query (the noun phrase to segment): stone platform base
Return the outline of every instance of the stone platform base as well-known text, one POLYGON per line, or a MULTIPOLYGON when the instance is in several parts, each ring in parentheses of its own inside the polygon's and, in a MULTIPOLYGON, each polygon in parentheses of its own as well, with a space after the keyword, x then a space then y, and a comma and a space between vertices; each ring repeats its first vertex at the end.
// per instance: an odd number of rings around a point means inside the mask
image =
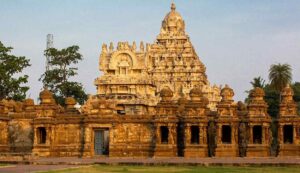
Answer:
POLYGON ((49 147, 45 147, 41 146, 43 147, 37 147, 33 148, 32 153, 33 156, 43 157, 47 157, 51 156, 49 147))
POLYGON ((160 145, 156 145, 154 151, 154 157, 177 157, 178 153, 177 154, 177 149, 176 145, 164 144, 158 144, 160 145))
POLYGON ((258 144, 250 144, 247 146, 246 157, 269 157, 270 155, 270 147, 268 146, 266 146, 258 144))
POLYGON ((109 156, 112 157, 152 157, 153 153, 153 148, 151 147, 138 147, 134 148, 127 148, 123 149, 119 148, 110 148, 109 152, 109 156))
POLYGON ((208 157, 208 149, 207 145, 188 145, 190 146, 186 146, 186 148, 184 150, 184 157, 187 158, 191 158, 204 157, 208 157))
POLYGON ((275 157, 255 158, 251 158, 243 157, 245 158, 235 157, 229 157, 207 158, 194 158, 172 157, 150 158, 119 158, 99 157, 87 158, 63 157, 50 157, 46 158, 40 158, 30 159, 25 161, 15 160, 13 158, 9 159, 0 158, 0 163, 13 164, 23 164, 46 165, 89 165, 96 164, 119 165, 160 165, 164 166, 169 165, 196 166, 194 165, 205 166, 258 166, 300 166, 300 161, 299 157, 275 157))
POLYGON ((215 152, 215 156, 218 157, 238 157, 239 155, 239 153, 238 146, 232 145, 218 145, 215 152))
POLYGON ((282 144, 284 145, 280 145, 279 152, 278 156, 280 157, 287 156, 300 156, 300 145, 294 144, 282 144))
POLYGON ((0 152, 8 152, 10 149, 8 145, 0 145, 0 152))

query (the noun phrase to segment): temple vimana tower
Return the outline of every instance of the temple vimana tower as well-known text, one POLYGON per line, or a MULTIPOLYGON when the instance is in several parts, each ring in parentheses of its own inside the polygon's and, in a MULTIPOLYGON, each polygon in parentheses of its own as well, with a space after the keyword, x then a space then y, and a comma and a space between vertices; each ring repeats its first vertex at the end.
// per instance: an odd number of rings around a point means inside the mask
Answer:
MULTIPOLYGON (((267 157, 271 155, 271 147, 274 135, 271 131, 272 120, 267 111, 268 106, 264 99, 264 91, 260 88, 255 88, 250 92, 248 105, 238 104, 233 100, 234 92, 227 84, 223 87, 213 86, 209 83, 206 73, 206 68, 197 54, 189 37, 185 31, 185 22, 181 16, 176 10, 175 4, 171 4, 171 10, 164 18, 158 35, 155 42, 151 44, 120 42, 115 45, 111 43, 102 45, 99 61, 99 70, 104 73, 94 81, 98 91, 95 95, 91 95, 86 102, 80 109, 75 109, 76 100, 70 97, 65 99, 65 106, 58 105, 55 101, 51 92, 45 88, 40 94, 40 103, 36 103, 31 99, 27 99, 22 102, 7 100, 0 100, 0 152, 8 154, 19 153, 36 157, 66 157, 70 156, 83 157, 105 156, 114 157, 253 157, 267 157)), ((293 91, 288 85, 281 94, 280 112, 277 125, 279 146, 277 156, 300 156, 300 119, 297 113, 297 107, 293 99, 293 91)))

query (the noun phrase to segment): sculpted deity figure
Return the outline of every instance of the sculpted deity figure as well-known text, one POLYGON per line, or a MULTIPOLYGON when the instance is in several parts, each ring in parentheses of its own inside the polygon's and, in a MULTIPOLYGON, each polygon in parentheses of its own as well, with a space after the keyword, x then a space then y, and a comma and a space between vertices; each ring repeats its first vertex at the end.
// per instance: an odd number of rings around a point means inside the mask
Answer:
POLYGON ((186 129, 186 135, 185 133, 186 137, 186 141, 189 145, 190 144, 191 138, 191 131, 190 126, 187 126, 186 129))
POLYGON ((176 134, 176 131, 175 126, 174 128, 173 126, 169 128, 170 132, 169 139, 169 143, 172 144, 176 144, 177 140, 176 142, 176 136, 175 138, 176 134))

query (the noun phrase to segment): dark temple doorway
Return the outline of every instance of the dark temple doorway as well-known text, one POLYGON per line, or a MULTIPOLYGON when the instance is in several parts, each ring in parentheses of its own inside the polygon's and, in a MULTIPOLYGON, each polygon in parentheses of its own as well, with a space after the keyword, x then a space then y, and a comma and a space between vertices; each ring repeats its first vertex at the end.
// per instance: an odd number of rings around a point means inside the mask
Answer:
POLYGON ((191 144, 199 144, 199 134, 200 130, 199 132, 199 126, 191 126, 191 144))
POLYGON ((161 143, 164 144, 168 144, 169 132, 169 130, 167 126, 162 126, 160 127, 161 135, 161 143))
POLYGON ((225 144, 230 144, 231 142, 231 126, 227 125, 223 125, 222 128, 222 143, 225 144))
POLYGON ((262 126, 253 126, 253 143, 256 144, 262 144, 262 126))
POLYGON ((285 125, 283 129, 284 133, 283 131, 284 139, 284 143, 287 144, 292 144, 293 142, 293 126, 291 125, 285 125))
POLYGON ((46 144, 46 139, 47 135, 46 128, 44 127, 38 127, 37 133, 39 134, 37 134, 38 138, 38 144, 46 144))
POLYGON ((109 153, 109 130, 107 129, 98 129, 94 131, 94 151, 95 155, 108 155, 109 153))

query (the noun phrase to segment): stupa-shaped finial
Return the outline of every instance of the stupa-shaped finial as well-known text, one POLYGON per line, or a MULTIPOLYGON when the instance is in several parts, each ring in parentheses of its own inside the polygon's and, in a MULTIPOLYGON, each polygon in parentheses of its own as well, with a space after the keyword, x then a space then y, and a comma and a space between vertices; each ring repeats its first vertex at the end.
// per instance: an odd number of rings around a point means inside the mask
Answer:
POLYGON ((172 2, 171 6, 171 10, 174 11, 176 10, 176 6, 174 2, 172 2))

